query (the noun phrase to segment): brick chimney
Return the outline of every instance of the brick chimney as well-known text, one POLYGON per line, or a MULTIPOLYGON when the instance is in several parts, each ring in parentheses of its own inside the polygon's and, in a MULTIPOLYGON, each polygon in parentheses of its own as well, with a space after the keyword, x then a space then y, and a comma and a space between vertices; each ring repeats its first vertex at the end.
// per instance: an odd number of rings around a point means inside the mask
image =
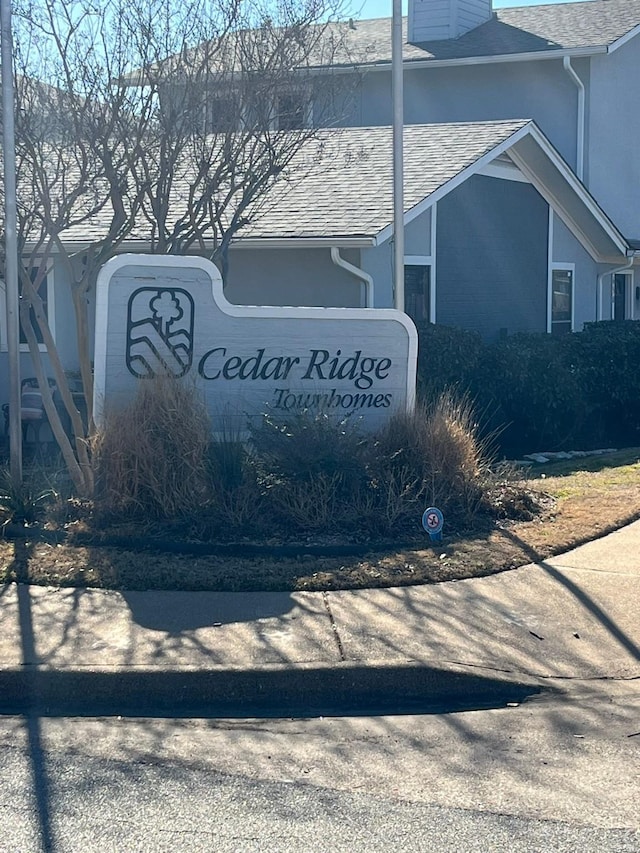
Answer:
POLYGON ((419 42, 455 39, 490 19, 492 15, 492 0, 409 0, 408 20, 409 24, 408 42, 419 42))

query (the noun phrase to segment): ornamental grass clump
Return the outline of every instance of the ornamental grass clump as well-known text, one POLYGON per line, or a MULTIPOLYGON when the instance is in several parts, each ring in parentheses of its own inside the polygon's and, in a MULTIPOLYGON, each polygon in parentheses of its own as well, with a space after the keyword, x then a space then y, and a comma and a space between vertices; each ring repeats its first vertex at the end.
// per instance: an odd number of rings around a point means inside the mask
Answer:
POLYGON ((418 404, 411 413, 397 413, 378 433, 372 446, 370 465, 373 486, 378 493, 378 503, 388 526, 412 524, 421 507, 434 504, 460 523, 476 511, 481 501, 489 466, 489 443, 481 439, 471 403, 466 397, 458 398, 451 393, 444 393, 431 404, 418 404))
POLYGON ((212 424, 196 388, 166 377, 142 381, 135 399, 127 407, 110 413, 93 447, 97 489, 95 506, 113 521, 135 521, 153 527, 155 522, 176 521, 183 534, 203 540, 261 539, 372 540, 421 536, 420 516, 428 504, 436 504, 446 513, 448 530, 464 526, 480 505, 487 482, 486 447, 479 438, 470 402, 447 393, 431 404, 418 406, 412 413, 398 413, 374 433, 365 429, 359 418, 342 418, 326 412, 298 412, 281 419, 268 412, 250 426, 248 436, 225 429, 223 418, 212 424))
POLYGON ((158 376, 140 381, 135 398, 128 406, 107 413, 103 427, 94 440, 93 460, 96 477, 96 506, 105 512, 119 516, 142 516, 148 519, 159 519, 185 517, 198 511, 209 499, 208 459, 211 436, 211 425, 204 403, 193 386, 168 376, 158 376))
POLYGON ((412 413, 399 413, 375 433, 366 432, 357 419, 338 419, 326 413, 301 412, 283 421, 266 415, 252 434, 254 457, 265 496, 265 510, 281 530, 332 534, 341 533, 367 538, 419 534, 422 510, 433 503, 447 513, 449 521, 463 526, 480 505, 487 480, 488 464, 486 443, 480 439, 471 404, 466 398, 458 399, 448 392, 429 405, 419 405, 412 413))

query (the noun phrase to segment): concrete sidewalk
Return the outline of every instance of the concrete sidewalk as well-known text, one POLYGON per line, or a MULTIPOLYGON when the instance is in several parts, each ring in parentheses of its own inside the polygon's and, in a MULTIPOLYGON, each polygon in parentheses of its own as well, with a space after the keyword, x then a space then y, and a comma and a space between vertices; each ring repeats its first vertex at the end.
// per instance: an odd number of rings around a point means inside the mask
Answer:
POLYGON ((592 687, 601 679, 640 679, 640 521, 549 561, 484 578, 434 585, 348 592, 282 593, 119 592, 81 589, 54 589, 10 585, 0 588, 0 711, 36 709, 52 713, 117 713, 172 712, 247 715, 251 712, 326 713, 337 706, 351 712, 363 707, 385 711, 426 708, 444 703, 469 707, 520 699, 543 688, 564 692, 592 687))

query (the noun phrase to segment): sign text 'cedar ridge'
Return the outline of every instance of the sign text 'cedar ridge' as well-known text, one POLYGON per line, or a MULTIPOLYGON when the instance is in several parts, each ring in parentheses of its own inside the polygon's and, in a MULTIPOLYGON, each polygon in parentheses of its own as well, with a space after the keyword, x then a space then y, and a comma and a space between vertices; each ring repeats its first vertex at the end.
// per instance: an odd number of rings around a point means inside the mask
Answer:
POLYGON ((413 323, 405 314, 389 309, 257 307, 232 305, 224 298, 219 270, 204 258, 140 255, 123 255, 109 261, 100 272, 96 293, 95 410, 98 423, 109 406, 121 406, 133 398, 139 381, 164 372, 194 383, 204 396, 215 427, 216 418, 224 416, 224 426, 243 432, 249 420, 266 411, 281 415, 303 411, 352 415, 372 429, 386 420, 392 412, 410 408, 414 405, 417 346, 417 335, 413 323))

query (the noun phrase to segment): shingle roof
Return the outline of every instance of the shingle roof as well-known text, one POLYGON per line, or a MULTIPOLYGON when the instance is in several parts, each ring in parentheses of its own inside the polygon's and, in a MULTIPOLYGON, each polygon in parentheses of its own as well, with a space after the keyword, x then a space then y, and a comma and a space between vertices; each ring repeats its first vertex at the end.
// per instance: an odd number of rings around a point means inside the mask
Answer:
MULTIPOLYGON (((262 199, 249 224, 244 226, 238 234, 238 238, 293 239, 373 237, 393 221, 392 170, 392 127, 365 128, 323 129, 302 145, 284 174, 262 199)), ((404 130, 404 157, 405 211, 409 210, 528 124, 529 120, 503 121, 406 126, 404 130)), ((84 242, 88 237, 99 238, 108 229, 108 209, 93 219, 68 229, 62 237, 67 242, 84 242)), ((178 181, 174 187, 174 207, 168 218, 170 222, 184 216, 189 184, 178 181)), ((151 234, 142 217, 130 241, 147 243, 151 234)), ((189 168, 182 170, 188 176, 189 168)))
MULTIPOLYGON (((405 38, 403 57, 405 61, 426 60, 451 60, 561 50, 591 49, 610 46, 640 24, 640 0, 586 0, 581 2, 499 9, 495 11, 491 19, 457 39, 410 44, 406 40, 407 18, 403 19, 405 38)), ((384 18, 333 25, 340 35, 337 53, 332 64, 372 64, 391 62, 391 19, 384 18)))
MULTIPOLYGON (((393 221, 392 165, 392 129, 388 127, 350 128, 320 132, 317 140, 310 141, 294 160, 288 181, 276 185, 268 196, 267 202, 254 221, 240 232, 240 238, 302 238, 375 236, 393 221)), ((404 132, 404 192, 405 212, 409 210, 530 122, 521 121, 505 121, 405 126, 404 132)))

